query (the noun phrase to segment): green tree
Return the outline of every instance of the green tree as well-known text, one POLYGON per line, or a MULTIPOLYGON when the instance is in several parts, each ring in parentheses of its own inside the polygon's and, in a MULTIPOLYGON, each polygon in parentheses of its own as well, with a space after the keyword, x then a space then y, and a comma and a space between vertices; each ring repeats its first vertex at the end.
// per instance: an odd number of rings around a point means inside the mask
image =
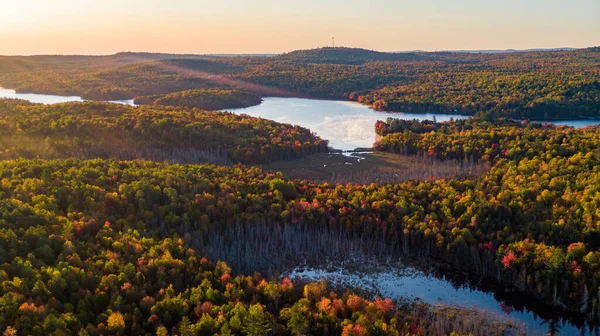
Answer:
POLYGON ((263 336, 269 334, 272 328, 272 319, 270 315, 265 311, 263 306, 259 304, 255 304, 249 307, 248 312, 242 331, 246 334, 250 336, 263 336))

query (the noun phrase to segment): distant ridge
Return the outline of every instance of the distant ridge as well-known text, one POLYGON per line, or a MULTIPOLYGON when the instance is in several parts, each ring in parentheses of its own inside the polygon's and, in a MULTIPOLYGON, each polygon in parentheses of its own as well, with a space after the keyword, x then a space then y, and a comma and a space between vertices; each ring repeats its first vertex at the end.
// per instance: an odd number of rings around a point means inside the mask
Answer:
POLYGON ((158 58, 169 58, 175 56, 196 58, 201 57, 237 57, 235 56, 244 57, 269 57, 278 55, 279 54, 265 53, 229 53, 221 53, 189 54, 160 53, 142 52, 120 52, 115 54, 115 56, 137 56, 151 58, 155 59, 158 58))
POLYGON ((382 52, 358 48, 338 47, 325 47, 323 48, 294 51, 277 56, 281 60, 287 60, 295 62, 314 63, 345 64, 349 64, 354 65, 377 61, 411 61, 424 59, 425 57, 411 52, 397 53, 382 52))
POLYGON ((361 48, 343 47, 326 47, 313 49, 297 50, 285 53, 212 53, 196 54, 192 53, 180 54, 176 53, 142 52, 126 51, 108 55, 74 54, 50 54, 28 55, 0 55, 0 57, 6 57, 21 58, 39 61, 54 61, 59 58, 63 60, 77 60, 93 58, 112 58, 140 60, 154 60, 187 58, 192 59, 203 59, 219 57, 279 57, 283 59, 321 63, 334 63, 339 60, 346 60, 353 63, 359 63, 373 61, 387 61, 417 59, 421 56, 428 54, 445 53, 479 53, 486 54, 532 52, 541 52, 587 50, 597 51, 600 46, 591 46, 593 47, 579 48, 564 47, 554 48, 510 49, 492 49, 470 50, 466 49, 426 51, 422 50, 391 51, 387 52, 361 48))
POLYGON ((359 48, 339 47, 324 47, 322 48, 303 50, 298 50, 282 54, 274 57, 280 60, 285 61, 304 63, 340 64, 357 65, 364 64, 369 62, 386 61, 411 61, 434 60, 440 53, 489 54, 537 52, 573 51, 580 50, 595 50, 597 47, 582 49, 566 47, 558 48, 542 48, 518 50, 519 49, 491 50, 462 50, 430 51, 411 51, 383 52, 359 48))
MULTIPOLYGON (((580 48, 561 47, 563 48, 543 48, 521 49, 498 49, 466 50, 444 50, 434 51, 437 52, 473 53, 495 54, 502 53, 532 52, 555 51, 570 51, 577 50, 580 48)), ((400 54, 409 52, 418 53, 435 53, 431 51, 417 50, 411 51, 400 51, 392 52, 400 54)))

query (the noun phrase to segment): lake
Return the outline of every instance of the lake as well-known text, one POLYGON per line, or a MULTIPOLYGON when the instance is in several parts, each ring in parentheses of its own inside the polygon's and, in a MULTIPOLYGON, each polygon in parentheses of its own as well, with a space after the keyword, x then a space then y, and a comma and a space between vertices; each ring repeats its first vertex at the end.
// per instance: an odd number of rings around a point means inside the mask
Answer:
MULTIPOLYGON (((362 148, 371 148, 376 138, 374 127, 377 120, 384 120, 389 117, 403 119, 431 120, 435 117, 436 121, 447 121, 451 119, 464 119, 468 116, 447 114, 380 112, 355 102, 294 98, 266 97, 261 104, 246 108, 228 110, 238 114, 243 114, 301 126, 309 129, 325 140, 329 140, 330 147, 346 151, 362 148)), ((78 96, 63 96, 27 93, 16 93, 15 90, 0 88, 0 98, 24 99, 34 103, 52 104, 70 102, 81 102, 85 100, 78 96)), ((600 123, 600 121, 592 120, 555 121, 554 124, 578 127, 583 127, 600 123)), ((108 101, 108 102, 136 106, 132 100, 108 101)))
MULTIPOLYGON (((323 139, 329 140, 331 147, 342 150, 352 150, 358 148, 371 148, 376 138, 374 127, 377 120, 384 120, 389 117, 403 119, 431 120, 435 117, 439 121, 446 121, 452 119, 463 119, 467 117, 463 115, 421 113, 392 113, 375 111, 367 106, 355 102, 271 97, 263 99, 262 104, 246 108, 228 110, 237 114, 241 113, 285 123, 289 123, 307 128, 314 132, 323 139)), ((599 124, 600 121, 592 120, 557 121, 556 124, 580 127, 599 124)))
POLYGON ((366 106, 355 102, 305 99, 297 98, 286 98, 271 97, 263 99, 262 104, 246 108, 228 110, 235 113, 241 113, 285 123, 289 123, 307 128, 314 132, 323 139, 329 140, 331 147, 342 150, 353 150, 357 148, 371 148, 375 140, 374 126, 377 120, 384 120, 389 117, 405 119, 431 119, 435 116, 438 121, 446 121, 452 119, 462 119, 467 117, 458 115, 397 113, 384 113, 373 110, 366 106))
MULTIPOLYGON (((52 104, 71 102, 81 102, 86 101, 78 96, 65 96, 51 95, 28 93, 18 93, 14 90, 6 89, 0 87, 0 98, 22 99, 29 101, 33 103, 52 104)), ((109 101, 107 102, 121 104, 134 105, 133 100, 121 100, 117 101, 109 101)))

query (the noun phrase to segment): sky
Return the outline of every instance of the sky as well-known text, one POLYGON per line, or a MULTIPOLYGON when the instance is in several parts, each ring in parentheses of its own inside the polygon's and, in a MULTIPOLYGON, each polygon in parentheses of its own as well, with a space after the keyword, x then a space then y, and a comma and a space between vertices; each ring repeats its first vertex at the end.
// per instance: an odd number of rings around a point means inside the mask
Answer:
POLYGON ((516 49, 600 46, 600 0, 379 0, 158 0, 0 0, 0 55, 60 54, 110 54, 123 51, 136 51, 201 54, 212 53, 279 53, 331 45, 331 38, 335 37, 337 46, 357 47, 383 51, 516 49))

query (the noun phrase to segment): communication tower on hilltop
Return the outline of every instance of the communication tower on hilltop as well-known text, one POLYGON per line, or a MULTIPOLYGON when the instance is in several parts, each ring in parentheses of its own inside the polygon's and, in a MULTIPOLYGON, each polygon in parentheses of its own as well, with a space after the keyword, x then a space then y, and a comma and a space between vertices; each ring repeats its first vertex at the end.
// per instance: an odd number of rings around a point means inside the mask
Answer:
POLYGON ((332 37, 332 48, 335 48, 335 37, 332 37))

